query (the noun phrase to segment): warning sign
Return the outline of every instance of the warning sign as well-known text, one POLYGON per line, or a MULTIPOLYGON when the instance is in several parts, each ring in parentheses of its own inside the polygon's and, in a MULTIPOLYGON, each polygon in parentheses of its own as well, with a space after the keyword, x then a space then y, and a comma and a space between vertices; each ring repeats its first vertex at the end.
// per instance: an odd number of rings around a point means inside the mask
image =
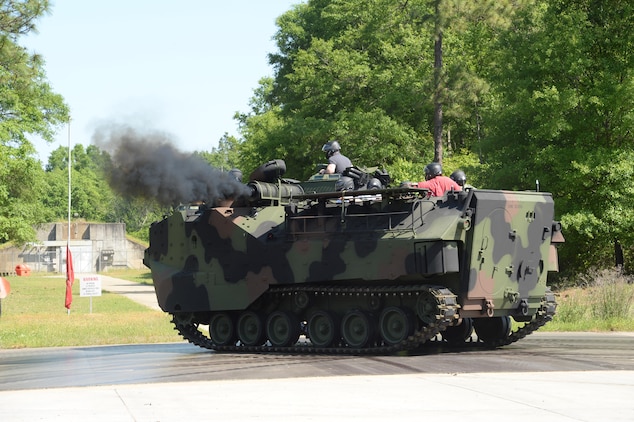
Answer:
POLYGON ((83 297, 101 296, 101 279, 99 275, 88 275, 80 277, 80 296, 83 297))

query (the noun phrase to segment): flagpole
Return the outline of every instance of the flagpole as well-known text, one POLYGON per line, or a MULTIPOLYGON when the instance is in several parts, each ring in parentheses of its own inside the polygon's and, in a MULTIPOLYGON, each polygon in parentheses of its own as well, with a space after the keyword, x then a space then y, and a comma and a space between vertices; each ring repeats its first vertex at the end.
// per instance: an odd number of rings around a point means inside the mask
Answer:
MULTIPOLYGON (((68 212, 67 216, 68 220, 67 245, 67 262, 70 256, 70 247, 71 225, 71 129, 70 120, 69 118, 68 127, 68 202, 68 212)), ((68 288, 68 283, 69 273, 68 271, 69 265, 68 261, 66 265, 67 271, 67 290, 68 288)), ((70 315, 70 306, 67 306, 67 314, 70 315)), ((72 279, 70 282, 72 287, 72 279)))

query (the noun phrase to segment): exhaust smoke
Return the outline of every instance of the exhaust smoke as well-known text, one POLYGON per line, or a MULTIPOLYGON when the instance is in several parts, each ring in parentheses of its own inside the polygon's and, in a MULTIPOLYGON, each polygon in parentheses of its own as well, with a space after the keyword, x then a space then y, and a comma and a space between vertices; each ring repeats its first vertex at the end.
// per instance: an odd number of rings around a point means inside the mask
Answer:
POLYGON ((130 127, 109 128, 97 130, 93 137, 93 143, 110 154, 112 165, 109 177, 111 187, 125 197, 140 197, 154 199, 164 206, 172 206, 184 203, 203 201, 212 207, 226 199, 243 197, 251 195, 251 190, 241 183, 231 174, 213 167, 197 155, 181 152, 175 148, 167 134, 158 132, 142 133, 130 127))

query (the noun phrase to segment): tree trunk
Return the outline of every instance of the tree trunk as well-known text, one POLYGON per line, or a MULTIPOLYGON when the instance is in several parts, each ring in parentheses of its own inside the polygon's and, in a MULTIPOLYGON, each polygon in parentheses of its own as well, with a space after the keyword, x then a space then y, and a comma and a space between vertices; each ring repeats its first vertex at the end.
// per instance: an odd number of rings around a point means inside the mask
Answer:
POLYGON ((615 262, 617 269, 622 270, 624 265, 624 257, 622 247, 618 239, 614 239, 615 258, 615 262))
POLYGON ((434 58, 434 114, 433 118, 434 134, 434 161, 442 164, 443 149, 442 138, 442 118, 443 116, 442 103, 442 31, 440 22, 441 20, 439 7, 439 3, 437 0, 435 10, 436 14, 435 29, 434 58))

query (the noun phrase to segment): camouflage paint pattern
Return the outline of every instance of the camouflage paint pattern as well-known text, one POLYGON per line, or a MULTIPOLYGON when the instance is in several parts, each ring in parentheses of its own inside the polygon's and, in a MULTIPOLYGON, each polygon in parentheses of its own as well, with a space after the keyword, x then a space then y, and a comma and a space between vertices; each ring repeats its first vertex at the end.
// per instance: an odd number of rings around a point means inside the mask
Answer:
MULTIPOLYGON (((418 189, 389 189, 375 193, 369 191, 348 196, 344 193, 298 195, 293 189, 292 198, 252 203, 245 206, 208 208, 195 211, 182 208, 150 228, 150 247, 146 250, 144 262, 151 269, 159 304, 165 312, 197 312, 246 309, 272 285, 287 285, 299 283, 374 285, 420 283, 447 287, 458 295, 461 316, 478 317, 534 314, 545 291, 547 272, 556 269, 556 250, 552 246, 554 205, 549 193, 472 190, 429 199, 418 189)), ((321 192, 313 187, 303 187, 306 192, 321 192)))
POLYGON ((553 265, 552 253, 557 251, 551 245, 553 229, 554 205, 550 194, 533 192, 483 191, 476 189, 472 206, 474 210, 473 227, 466 243, 465 260, 470 263, 470 269, 464 285, 467 290, 461 293, 462 316, 480 316, 484 311, 490 315, 509 315, 516 316, 523 311, 518 308, 523 301, 529 308, 528 312, 533 314, 545 292, 548 271, 557 270, 553 265))

